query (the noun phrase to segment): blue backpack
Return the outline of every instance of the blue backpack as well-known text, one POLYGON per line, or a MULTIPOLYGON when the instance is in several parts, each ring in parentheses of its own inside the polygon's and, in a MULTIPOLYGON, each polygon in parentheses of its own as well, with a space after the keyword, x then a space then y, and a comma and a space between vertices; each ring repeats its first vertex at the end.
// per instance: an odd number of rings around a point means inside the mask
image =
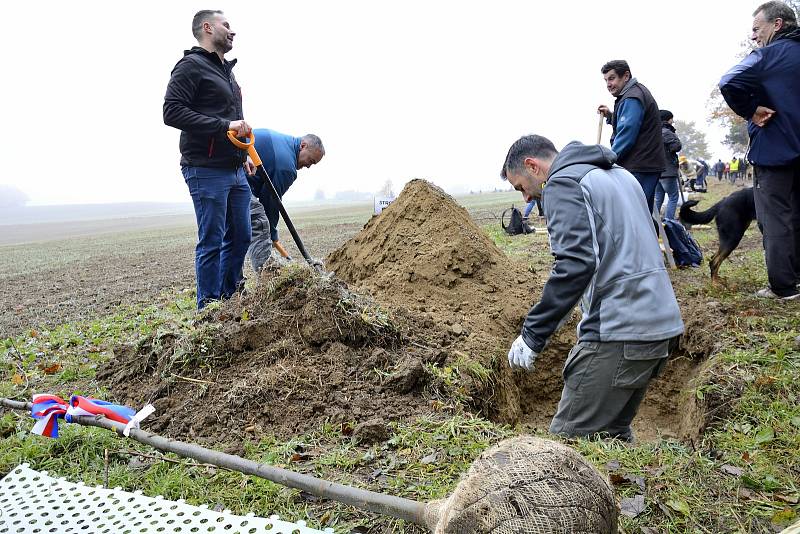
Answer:
POLYGON ((681 266, 685 266, 698 267, 702 262, 703 258, 702 253, 697 243, 681 223, 675 220, 669 219, 664 219, 663 224, 676 265, 681 266))

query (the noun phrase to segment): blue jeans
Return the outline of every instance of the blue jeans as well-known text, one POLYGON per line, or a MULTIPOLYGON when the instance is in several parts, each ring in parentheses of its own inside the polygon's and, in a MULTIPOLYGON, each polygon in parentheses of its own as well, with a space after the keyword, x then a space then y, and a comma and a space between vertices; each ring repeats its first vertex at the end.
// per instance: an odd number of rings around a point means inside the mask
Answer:
POLYGON ((541 199, 534 199, 527 204, 525 210, 523 214, 523 218, 528 218, 535 204, 536 207, 537 205, 539 216, 544 216, 543 208, 543 204, 541 199))
POLYGON ((665 219, 674 219, 678 201, 679 193, 678 177, 659 178, 655 193, 655 205, 656 211, 660 212, 663 201, 666 193, 668 197, 668 201, 665 213, 665 219))
POLYGON ((706 174, 708 174, 704 171, 702 171, 697 174, 696 183, 696 188, 704 190, 706 189, 706 174))
POLYGON ((652 173, 632 172, 631 174, 636 178, 642 188, 645 195, 649 212, 652 213, 653 209, 655 191, 660 177, 660 173, 652 173))
POLYGON ((227 298, 236 292, 243 278, 242 268, 251 237, 249 205, 251 193, 243 168, 216 168, 183 166, 182 172, 192 197, 198 228, 198 241, 196 247, 195 260, 197 291, 197 305, 199 310, 212 301, 227 298))

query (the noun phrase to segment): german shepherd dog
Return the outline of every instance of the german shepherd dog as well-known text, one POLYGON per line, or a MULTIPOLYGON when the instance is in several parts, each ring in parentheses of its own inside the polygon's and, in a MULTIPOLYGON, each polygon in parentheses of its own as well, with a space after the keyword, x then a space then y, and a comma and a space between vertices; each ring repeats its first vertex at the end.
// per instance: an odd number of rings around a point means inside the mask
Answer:
POLYGON ((712 280, 719 281, 719 271, 721 263, 726 259, 739 244, 746 230, 756 218, 753 189, 749 187, 736 192, 721 200, 705 211, 695 213, 691 208, 698 204, 698 200, 690 200, 683 204, 680 210, 680 220, 689 224, 707 224, 716 217, 717 232, 719 240, 718 249, 709 262, 712 280))

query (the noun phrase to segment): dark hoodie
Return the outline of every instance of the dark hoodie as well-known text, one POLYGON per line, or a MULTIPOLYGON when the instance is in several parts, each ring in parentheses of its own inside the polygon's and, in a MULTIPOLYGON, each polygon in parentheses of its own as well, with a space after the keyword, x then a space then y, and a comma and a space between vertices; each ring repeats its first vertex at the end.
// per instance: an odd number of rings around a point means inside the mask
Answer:
POLYGON ((748 130, 750 138, 750 146, 747 158, 751 163, 761 166, 784 166, 800 162, 800 73, 800 29, 795 28, 789 31, 778 34, 769 45, 755 50, 722 77, 719 87, 726 102, 735 113, 748 120, 748 130), (751 119, 758 106, 765 106, 777 112, 763 128, 752 123, 751 119))
POLYGON ((679 162, 678 153, 682 148, 682 144, 673 126, 667 122, 662 122, 662 134, 666 163, 666 169, 661 173, 661 178, 675 178, 679 177, 679 162))
POLYGON ((580 300, 583 317, 578 327, 578 341, 656 341, 671 338, 684 332, 678 306, 653 229, 644 194, 638 182, 629 172, 615 164, 616 156, 609 148, 572 142, 565 147, 553 162, 544 191, 544 206, 554 263, 550 276, 543 289, 540 301, 530 309, 521 333, 528 346, 538 353, 580 300))
POLYGON ((184 57, 174 66, 166 93, 163 108, 164 123, 181 130, 180 143, 181 165, 232 168, 240 166, 244 162, 245 153, 232 145, 226 134, 230 121, 243 119, 241 91, 232 72, 236 60, 222 62, 216 53, 207 51, 199 46, 184 52, 184 57))

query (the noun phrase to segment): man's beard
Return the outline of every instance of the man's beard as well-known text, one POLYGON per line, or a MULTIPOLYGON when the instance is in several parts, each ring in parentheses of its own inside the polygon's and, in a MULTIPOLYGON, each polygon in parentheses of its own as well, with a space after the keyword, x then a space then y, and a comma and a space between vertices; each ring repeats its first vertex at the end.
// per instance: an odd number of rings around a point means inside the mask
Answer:
POLYGON ((216 42, 216 49, 224 53, 225 53, 231 50, 233 45, 231 41, 226 38, 228 37, 223 37, 216 42))

